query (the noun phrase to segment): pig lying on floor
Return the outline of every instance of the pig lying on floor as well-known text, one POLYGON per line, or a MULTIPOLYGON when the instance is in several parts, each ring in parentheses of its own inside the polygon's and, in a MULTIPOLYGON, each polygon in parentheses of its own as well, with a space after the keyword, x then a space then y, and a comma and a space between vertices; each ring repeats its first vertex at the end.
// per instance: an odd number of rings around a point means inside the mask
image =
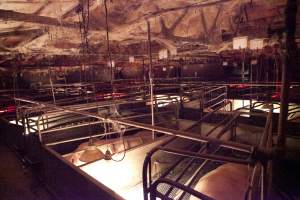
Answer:
MULTIPOLYGON (((248 188, 249 183, 249 179, 252 171, 252 168, 245 165, 228 163, 218 167, 214 170, 208 173, 200 179, 194 189, 197 191, 217 200, 244 200, 246 192, 248 188)), ((195 200, 199 198, 193 196, 189 200, 195 200)))
MULTIPOLYGON (((106 139, 99 140, 101 139, 93 139, 92 143, 104 152, 108 148, 112 154, 118 153, 119 152, 124 151, 124 147, 127 150, 144 144, 149 142, 153 139, 152 138, 151 132, 144 131, 140 131, 140 132, 133 136, 125 136, 124 139, 124 144, 123 142, 120 138, 112 139, 104 140, 106 139)), ((76 165, 80 164, 80 163, 79 159, 84 150, 87 149, 89 145, 89 141, 88 141, 79 145, 74 152, 67 155, 64 158, 70 162, 76 165)))

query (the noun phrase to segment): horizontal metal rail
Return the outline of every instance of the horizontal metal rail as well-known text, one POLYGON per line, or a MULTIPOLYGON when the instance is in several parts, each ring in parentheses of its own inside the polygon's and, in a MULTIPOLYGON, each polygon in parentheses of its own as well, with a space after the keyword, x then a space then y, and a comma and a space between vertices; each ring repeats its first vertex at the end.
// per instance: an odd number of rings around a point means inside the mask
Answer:
MULTIPOLYGON (((103 137, 101 136, 105 137, 103 136, 113 135, 119 133, 118 131, 112 131, 114 132, 103 133, 82 137, 66 140, 62 140, 58 142, 55 142, 47 143, 44 145, 50 146, 54 146, 54 145, 66 143, 71 142, 87 139, 92 138, 101 137, 99 136, 103 137)), ((137 128, 131 128, 127 130, 125 131, 131 131, 138 130, 137 128)), ((76 153, 76 151, 75 151, 71 153, 76 153)))
POLYGON ((80 111, 76 110, 63 108, 55 105, 42 103, 40 102, 19 98, 15 98, 16 100, 34 104, 46 106, 53 109, 63 111, 80 114, 92 117, 103 121, 109 123, 118 123, 122 125, 128 126, 132 126, 138 128, 154 131, 165 134, 178 137, 192 140, 202 142, 212 141, 216 143, 221 144, 229 145, 246 150, 250 152, 253 150, 253 147, 249 145, 241 144, 233 142, 219 141, 221 140, 200 136, 197 134, 190 133, 182 131, 169 129, 167 128, 159 127, 141 123, 137 122, 135 122, 123 119, 113 119, 104 117, 98 114, 96 114, 84 111, 80 111))

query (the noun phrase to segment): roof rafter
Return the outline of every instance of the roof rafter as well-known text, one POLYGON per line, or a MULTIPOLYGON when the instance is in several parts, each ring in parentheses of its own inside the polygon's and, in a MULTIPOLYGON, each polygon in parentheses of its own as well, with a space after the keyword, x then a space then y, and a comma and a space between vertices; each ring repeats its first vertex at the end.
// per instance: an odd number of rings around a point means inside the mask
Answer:
POLYGON ((30 35, 41 34, 47 31, 46 29, 37 28, 35 29, 22 29, 14 30, 10 31, 0 32, 0 37, 5 37, 13 35, 15 36, 18 35, 30 35))
MULTIPOLYGON (((68 22, 63 20, 59 20, 55 18, 43 16, 41 16, 34 14, 28 14, 14 11, 8 10, 0 9, 0 19, 16 21, 20 21, 34 23, 50 26, 57 26, 67 28, 78 29, 79 27, 79 23, 77 22, 68 22)), ((91 26, 90 29, 96 31, 98 31, 102 29, 99 27, 91 26)))

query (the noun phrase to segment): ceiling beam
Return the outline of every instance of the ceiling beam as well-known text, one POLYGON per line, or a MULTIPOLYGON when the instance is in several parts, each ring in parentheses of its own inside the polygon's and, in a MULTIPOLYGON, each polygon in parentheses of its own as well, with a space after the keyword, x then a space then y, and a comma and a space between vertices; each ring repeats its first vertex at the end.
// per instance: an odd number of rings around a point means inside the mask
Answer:
POLYGON ((144 17, 147 19, 162 15, 162 14, 170 12, 172 12, 184 9, 197 8, 202 7, 206 7, 222 3, 225 3, 233 0, 206 0, 204 1, 187 5, 178 7, 168 8, 161 9, 157 11, 145 14, 144 17))
POLYGON ((61 23, 58 19, 50 17, 35 15, 37 14, 30 14, 18 12, 10 10, 6 10, 0 9, 0 18, 2 19, 16 21, 21 21, 25 22, 36 23, 45 25, 58 26, 62 26, 68 28, 78 28, 79 26, 78 24, 74 23, 67 22, 61 21, 61 23))
POLYGON ((44 29, 21 29, 19 30, 14 30, 2 32, 0 32, 0 37, 14 36, 25 35, 37 35, 45 33, 48 30, 44 29))
MULTIPOLYGON (((35 14, 29 14, 8 10, 0 9, 0 19, 16 21, 22 21, 24 22, 35 23, 50 26, 55 26, 62 27, 66 28, 79 29, 79 23, 77 22, 67 22, 63 20, 59 20, 55 18, 37 15, 35 14)), ((93 26, 89 28, 92 30, 100 30, 100 27, 97 27, 93 26)))

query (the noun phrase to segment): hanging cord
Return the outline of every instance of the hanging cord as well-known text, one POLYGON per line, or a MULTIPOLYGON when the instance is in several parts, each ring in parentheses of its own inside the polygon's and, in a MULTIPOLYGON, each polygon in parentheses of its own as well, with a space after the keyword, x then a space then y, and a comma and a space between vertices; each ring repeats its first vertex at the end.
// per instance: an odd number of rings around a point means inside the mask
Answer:
POLYGON ((124 136, 123 138, 125 131, 126 133, 126 127, 122 125, 117 124, 113 124, 112 122, 112 126, 117 127, 118 127, 118 130, 120 134, 120 140, 122 141, 123 147, 123 154, 122 158, 118 160, 113 158, 112 155, 112 154, 109 149, 108 139, 107 134, 107 124, 108 123, 104 122, 104 129, 106 145, 106 150, 105 154, 106 158, 104 159, 108 160, 112 160, 116 162, 120 162, 125 159, 126 153, 126 148, 125 141, 124 136))
MULTIPOLYGON (((105 135, 97 136, 98 139, 106 139, 106 135, 104 134, 105 135)), ((103 127, 105 130, 105 122, 104 122, 100 120, 100 123, 103 122, 103 127)), ((101 127, 101 124, 100 125, 101 127)))
POLYGON ((111 77, 110 84, 111 82, 111 95, 112 101, 114 106, 117 107, 115 100, 114 91, 114 72, 112 58, 110 47, 109 30, 108 17, 107 0, 103 0, 104 7, 105 11, 105 16, 106 30, 106 34, 107 50, 107 54, 109 58, 110 69, 111 77))
POLYGON ((92 136, 91 125, 91 120, 90 118, 88 123, 89 125, 88 131, 89 133, 89 140, 88 145, 90 146, 94 144, 92 136))
POLYGON ((108 17, 107 0, 103 0, 105 11, 105 17, 106 29, 106 33, 107 49, 107 55, 109 56, 109 60, 111 71, 111 78, 112 94, 112 98, 113 96, 113 85, 114 73, 112 63, 112 58, 110 48, 109 32, 108 17))
POLYGON ((120 140, 121 140, 123 144, 123 148, 124 152, 123 150, 123 155, 121 159, 117 160, 113 158, 111 159, 116 162, 120 162, 123 161, 126 155, 126 148, 125 143, 124 134, 126 130, 126 127, 122 125, 118 125, 120 126, 120 140))
POLYGON ((105 16, 106 30, 106 35, 107 49, 107 53, 109 57, 109 61, 111 73, 111 81, 110 79, 111 87, 111 94, 112 104, 113 104, 118 115, 120 114, 117 111, 117 107, 114 94, 114 74, 112 58, 110 47, 109 31, 108 18, 107 0, 103 0, 105 12, 105 16))
MULTIPOLYGON (((89 7, 90 9, 90 1, 88 0, 87 0, 86 6, 82 0, 80 3, 81 7, 79 11, 78 10, 79 26, 80 35, 82 47, 82 53, 84 57, 84 60, 85 60, 87 57, 89 61, 89 43, 88 36, 90 19, 89 7)), ((84 81, 88 80, 87 79, 87 76, 85 68, 85 61, 84 61, 82 67, 81 65, 80 76, 80 83, 82 83, 82 70, 84 70, 84 81)))
POLYGON ((103 122, 104 132, 106 147, 106 152, 109 151, 108 145, 108 141, 107 143, 108 140, 107 129, 107 124, 104 120, 103 122))

